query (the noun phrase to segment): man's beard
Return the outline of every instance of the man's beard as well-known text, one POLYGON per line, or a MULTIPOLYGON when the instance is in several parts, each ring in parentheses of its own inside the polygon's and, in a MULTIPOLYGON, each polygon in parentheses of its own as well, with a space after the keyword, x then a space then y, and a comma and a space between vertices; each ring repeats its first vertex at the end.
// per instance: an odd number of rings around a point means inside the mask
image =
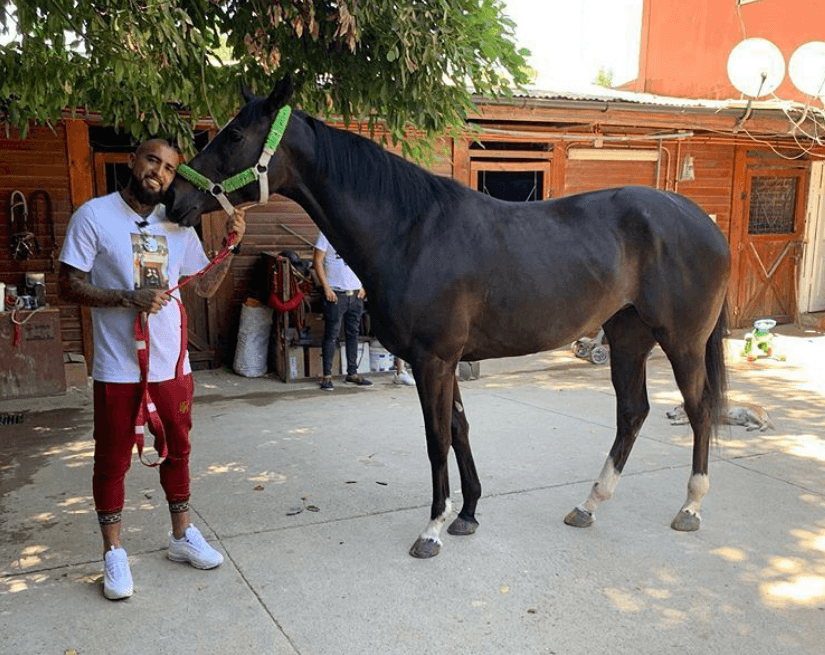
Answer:
POLYGON ((137 200, 137 201, 143 205, 158 205, 163 199, 164 193, 160 191, 156 192, 146 189, 136 177, 132 174, 129 180, 128 186, 131 192, 137 200))

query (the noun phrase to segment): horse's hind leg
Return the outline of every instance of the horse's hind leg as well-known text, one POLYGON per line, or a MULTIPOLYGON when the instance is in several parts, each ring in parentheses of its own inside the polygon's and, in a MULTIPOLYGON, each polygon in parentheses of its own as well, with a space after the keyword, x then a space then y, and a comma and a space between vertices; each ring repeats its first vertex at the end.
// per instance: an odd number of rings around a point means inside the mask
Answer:
POLYGON ((479 525, 475 517, 475 512, 478 500, 481 494, 481 486, 474 462, 469 441, 469 426, 465 415, 457 380, 456 379, 453 394, 452 420, 451 424, 453 449, 455 453, 461 481, 463 504, 462 508, 457 517, 448 528, 448 532, 453 535, 466 535, 473 534, 479 525))
POLYGON ((655 342, 651 329, 643 322, 634 308, 628 308, 615 314, 604 326, 605 332, 610 348, 611 377, 617 400, 617 432, 612 448, 599 477, 594 484, 586 500, 571 511, 564 519, 566 524, 576 527, 589 527, 594 521, 595 511, 601 503, 612 497, 632 448, 643 423, 650 410, 646 387, 646 359, 655 342))
POLYGON ((708 464, 709 444, 713 418, 709 400, 706 396, 707 380, 704 345, 700 348, 672 347, 666 342, 661 344, 672 364, 677 384, 683 396, 685 410, 694 434, 692 469, 688 484, 687 500, 671 523, 672 529, 680 531, 695 531, 700 528, 701 520, 700 511, 703 500, 709 490, 708 464))

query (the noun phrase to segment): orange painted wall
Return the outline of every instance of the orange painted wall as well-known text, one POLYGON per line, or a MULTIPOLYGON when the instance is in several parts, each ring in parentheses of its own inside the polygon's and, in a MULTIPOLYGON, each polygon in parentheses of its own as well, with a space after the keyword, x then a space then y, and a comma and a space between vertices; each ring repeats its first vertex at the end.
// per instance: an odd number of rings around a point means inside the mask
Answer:
POLYGON ((745 38, 760 37, 772 41, 784 55, 786 70, 785 78, 775 94, 782 99, 805 102, 807 98, 792 84, 787 73, 787 66, 791 56, 799 46, 810 41, 825 41, 825 2, 818 0, 761 0, 739 6, 735 0, 644 0, 639 79, 625 86, 633 90, 678 97, 717 99, 739 98, 741 94, 729 83, 726 70, 728 56, 733 47, 745 38))

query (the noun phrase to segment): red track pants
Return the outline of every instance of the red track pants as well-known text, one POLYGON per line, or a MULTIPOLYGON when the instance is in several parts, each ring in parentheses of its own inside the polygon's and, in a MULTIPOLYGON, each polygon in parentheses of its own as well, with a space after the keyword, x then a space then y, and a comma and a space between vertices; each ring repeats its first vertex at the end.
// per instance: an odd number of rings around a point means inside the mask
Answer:
MULTIPOLYGON (((135 429, 134 420, 141 397, 141 384, 106 383, 94 381, 94 442, 93 495, 97 512, 101 514, 117 513, 123 509, 125 493, 125 476, 130 467, 135 443, 135 429)), ((191 374, 178 379, 149 384, 149 392, 164 426, 169 453, 167 458, 159 467, 161 485, 169 503, 188 501, 190 495, 189 458, 190 451, 191 409, 193 386, 191 374)))

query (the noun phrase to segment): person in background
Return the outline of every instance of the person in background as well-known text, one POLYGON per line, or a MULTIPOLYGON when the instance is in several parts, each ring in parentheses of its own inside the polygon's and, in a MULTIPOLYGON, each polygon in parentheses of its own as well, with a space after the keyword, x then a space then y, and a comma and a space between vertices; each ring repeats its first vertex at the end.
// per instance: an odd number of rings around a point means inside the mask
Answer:
MULTIPOLYGON (((84 203, 71 218, 59 260, 58 283, 62 299, 91 308, 94 337, 93 383, 94 411, 94 437, 93 496, 104 547, 103 594, 113 600, 131 597, 133 582, 127 555, 121 539, 126 474, 131 464, 133 447, 140 444, 145 422, 154 423, 156 443, 160 432, 164 434, 169 455, 157 466, 171 516, 167 558, 207 570, 221 564, 224 556, 208 544, 189 518, 190 483, 189 470, 191 415, 193 384, 185 343, 182 308, 178 292, 166 293, 184 276, 193 275, 209 263, 195 230, 168 222, 161 200, 174 178, 179 159, 178 151, 162 139, 143 142, 130 157, 131 176, 125 189, 84 203), (149 332, 141 336, 136 318, 143 313, 149 332), (140 366, 138 353, 148 348, 148 367, 140 366), (144 399, 143 380, 148 381, 148 399, 144 399)), ((196 292, 204 298, 214 294, 226 274, 232 259, 231 255, 197 280, 196 292)), ((227 231, 235 233, 239 243, 245 232, 244 213, 239 209, 227 222, 227 231)))
POLYGON ((358 338, 364 306, 365 291, 359 279, 330 244, 324 235, 320 233, 316 242, 313 254, 313 266, 319 281, 324 291, 324 335, 322 343, 322 379, 319 388, 329 391, 334 389, 332 378, 332 364, 342 322, 344 326, 346 348, 347 368, 345 382, 361 386, 370 386, 372 382, 358 374, 358 338))
POLYGON ((401 384, 409 386, 415 386, 415 381, 406 368, 405 363, 401 358, 395 357, 395 369, 394 384, 401 384))

